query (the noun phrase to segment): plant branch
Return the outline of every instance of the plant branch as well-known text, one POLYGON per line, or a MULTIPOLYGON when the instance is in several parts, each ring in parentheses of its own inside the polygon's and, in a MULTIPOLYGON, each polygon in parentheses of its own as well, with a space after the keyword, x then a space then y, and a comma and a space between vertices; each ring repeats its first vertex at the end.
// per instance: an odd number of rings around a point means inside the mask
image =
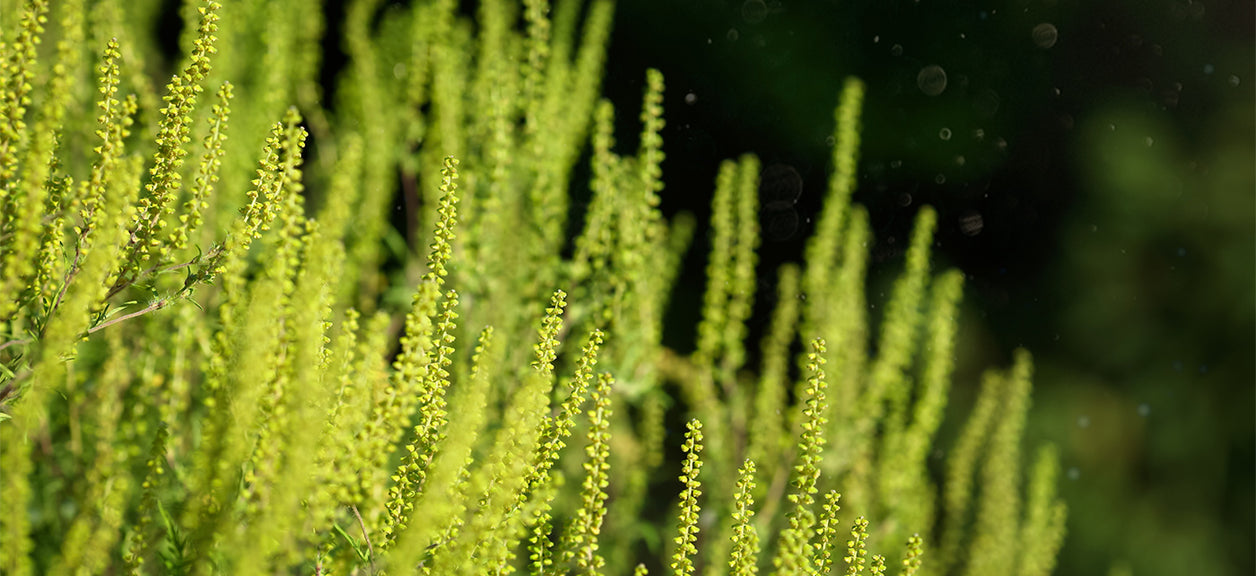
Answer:
POLYGON ((0 344, 0 351, 14 345, 20 345, 28 343, 32 340, 28 338, 26 339, 14 339, 0 344))
POLYGON ((59 306, 71 282, 79 271, 82 258, 82 239, 90 229, 76 240, 75 247, 75 256, 70 268, 67 272, 65 277, 57 294, 45 315, 43 323, 40 329, 40 335, 42 336, 44 327, 48 325, 48 320, 55 312, 59 306))
POLYGON ((367 544, 370 555, 370 561, 372 572, 373 573, 375 569, 374 566, 374 559, 375 555, 373 550, 373 546, 370 540, 362 517, 356 505, 351 505, 350 507, 354 514, 358 522, 364 538, 367 544))
POLYGON ((96 326, 89 328, 86 333, 92 334, 103 329, 120 322, 158 310, 167 306, 171 302, 171 297, 166 297, 154 302, 146 307, 140 310, 111 319, 96 326))
MULTIPOLYGON (((106 299, 113 297, 118 293, 133 285, 139 280, 152 274, 160 274, 190 267, 200 262, 205 257, 199 256, 186 262, 165 266, 155 265, 141 272, 131 279, 120 279, 110 290, 106 295, 106 299)), ((217 255, 222 250, 218 247, 214 247, 206 254, 211 258, 217 255)))

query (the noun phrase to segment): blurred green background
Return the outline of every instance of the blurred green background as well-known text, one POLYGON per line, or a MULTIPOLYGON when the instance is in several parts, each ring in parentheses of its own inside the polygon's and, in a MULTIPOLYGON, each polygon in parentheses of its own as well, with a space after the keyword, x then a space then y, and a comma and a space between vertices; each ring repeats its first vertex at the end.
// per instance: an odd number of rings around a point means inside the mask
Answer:
MULTIPOLYGON (((1062 489, 1070 505, 1069 532, 1057 574, 1107 574, 1114 569, 1139 575, 1256 574, 1256 395, 1256 122, 1253 2, 1113 1, 866 2, 735 0, 624 0, 619 3, 605 93, 624 111, 638 104, 646 67, 660 68, 668 80, 664 209, 694 211, 704 222, 718 160, 753 151, 763 160, 764 279, 758 321, 764 320, 776 265, 799 258, 827 181, 834 107, 842 78, 855 74, 868 82, 859 201, 870 207, 877 239, 868 303, 876 307, 899 268, 908 225, 921 203, 939 208, 936 267, 959 267, 968 277, 950 435, 970 408, 980 369, 1008 363, 1012 348, 1025 345, 1037 359, 1036 388, 1028 442, 1051 440, 1061 446, 1065 472, 1062 489)), ((702 243, 687 264, 681 302, 700 298, 702 243)), ((687 350, 693 324, 680 315, 669 329, 670 344, 687 350)), ((622 146, 631 146, 637 119, 620 113, 622 146)))

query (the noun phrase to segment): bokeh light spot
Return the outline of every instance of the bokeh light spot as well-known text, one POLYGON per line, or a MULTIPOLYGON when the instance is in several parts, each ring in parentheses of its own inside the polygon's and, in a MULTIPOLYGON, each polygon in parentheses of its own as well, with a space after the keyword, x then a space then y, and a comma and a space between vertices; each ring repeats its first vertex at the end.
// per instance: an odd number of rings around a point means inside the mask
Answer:
POLYGON ((1058 30, 1052 23, 1041 23, 1034 27, 1031 34, 1033 41, 1039 48, 1048 49, 1054 46, 1058 40, 1058 30))
POLYGON ((943 68, 937 65, 930 65, 921 69, 917 77, 917 84, 919 89, 928 96, 936 96, 942 93, 946 89, 947 83, 947 75, 943 68))

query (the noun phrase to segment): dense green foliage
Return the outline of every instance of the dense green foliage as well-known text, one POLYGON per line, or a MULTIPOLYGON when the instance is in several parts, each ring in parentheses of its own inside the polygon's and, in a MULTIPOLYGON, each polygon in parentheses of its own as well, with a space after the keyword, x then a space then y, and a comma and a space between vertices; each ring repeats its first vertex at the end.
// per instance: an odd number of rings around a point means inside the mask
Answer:
POLYGON ((3 502, 0 568, 6 574, 532 573, 639 574, 668 565, 675 574, 885 573, 894 564, 905 574, 1047 575, 1062 541, 1065 512, 1055 493, 1056 457, 1045 446, 1022 483, 1021 435, 1030 401, 1031 361, 1022 351, 1009 371, 991 371, 939 484, 928 474, 934 439, 947 401, 962 275, 929 270, 935 213, 922 209, 871 356, 863 291, 870 233, 867 212, 853 203, 863 86, 848 80, 837 109, 832 180, 804 265, 778 270, 776 307, 757 371, 748 366, 747 327, 755 299, 759 164, 751 155, 724 164, 716 178, 705 298, 692 354, 661 346, 667 301, 696 225, 660 213, 664 79, 647 72, 639 147, 631 156, 616 152, 613 106, 598 96, 613 3, 565 1, 483 2, 472 24, 450 0, 384 6, 382 0, 349 3, 342 39, 350 62, 329 107, 317 83, 325 21, 302 0, 188 2, 183 57, 163 90, 149 73, 164 68, 150 32, 161 2, 0 2, 3 42, 0 46, 0 430, 3 502), (569 222, 573 173, 589 144, 590 175, 584 222, 569 222), (658 490, 677 498, 670 522, 656 522, 658 490), (669 414, 689 420, 682 445, 667 436, 669 414), (400 228, 388 220, 394 204, 410 207, 400 228), (666 456, 683 451, 678 484, 666 456))

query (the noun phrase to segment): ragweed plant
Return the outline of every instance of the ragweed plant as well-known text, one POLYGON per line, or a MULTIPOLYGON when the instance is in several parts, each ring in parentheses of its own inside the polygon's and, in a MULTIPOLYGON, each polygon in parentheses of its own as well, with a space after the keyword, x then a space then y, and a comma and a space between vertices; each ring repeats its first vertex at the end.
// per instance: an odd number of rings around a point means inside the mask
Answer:
POLYGON ((804 261, 777 270, 775 308, 756 368, 746 345, 759 282, 759 162, 752 155, 724 163, 715 178, 706 289, 692 354, 662 346, 668 299, 697 226, 689 216, 664 217, 664 76, 646 71, 637 150, 616 146, 614 105, 598 98, 613 3, 485 0, 470 21, 452 0, 349 1, 341 40, 350 61, 331 95, 317 82, 326 22, 304 1, 189 0, 183 6, 182 52, 168 59, 152 50, 159 2, 0 1, 0 305, 0 493, 9 512, 0 516, 0 572, 7 574, 630 574, 884 574, 898 557, 904 574, 1048 575, 1063 537, 1066 510, 1055 493, 1056 453, 1044 446, 1022 482, 1021 436, 1030 402, 1031 359, 1022 351, 1010 372, 991 372, 940 480, 926 466, 949 394, 962 274, 929 268, 935 212, 922 208, 879 334, 871 335, 863 297, 870 231, 867 212, 853 203, 864 87, 850 79, 839 99, 830 189, 804 261), (591 174, 583 222, 568 222, 574 170, 587 148, 591 174), (682 443, 665 427, 670 415, 688 422, 682 443))

